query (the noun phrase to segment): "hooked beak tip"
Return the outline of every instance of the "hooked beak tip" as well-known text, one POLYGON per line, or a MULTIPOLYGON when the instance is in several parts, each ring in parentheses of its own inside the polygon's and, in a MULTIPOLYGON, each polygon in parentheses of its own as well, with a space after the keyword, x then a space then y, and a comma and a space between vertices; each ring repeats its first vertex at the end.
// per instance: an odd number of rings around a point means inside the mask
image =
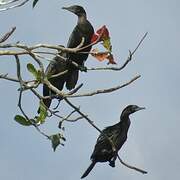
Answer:
POLYGON ((147 108, 144 107, 139 107, 139 110, 143 110, 147 108))

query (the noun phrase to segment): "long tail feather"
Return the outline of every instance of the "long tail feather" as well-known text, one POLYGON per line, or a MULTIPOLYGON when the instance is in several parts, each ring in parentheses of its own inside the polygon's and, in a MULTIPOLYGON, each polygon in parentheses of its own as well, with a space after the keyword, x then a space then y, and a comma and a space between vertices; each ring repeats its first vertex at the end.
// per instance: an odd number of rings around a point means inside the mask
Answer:
POLYGON ((66 88, 69 90, 73 90, 71 89, 75 88, 76 85, 78 80, 79 74, 79 70, 75 69, 76 70, 72 70, 68 72, 67 77, 66 84, 66 88))
POLYGON ((85 172, 81 177, 81 179, 87 176, 93 168, 95 166, 96 162, 97 161, 92 161, 92 162, 85 172))

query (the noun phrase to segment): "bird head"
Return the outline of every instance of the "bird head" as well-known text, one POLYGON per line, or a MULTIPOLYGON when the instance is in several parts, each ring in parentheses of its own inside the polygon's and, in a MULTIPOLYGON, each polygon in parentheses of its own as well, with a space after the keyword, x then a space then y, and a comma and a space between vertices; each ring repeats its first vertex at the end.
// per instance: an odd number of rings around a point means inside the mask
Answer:
POLYGON ((79 17, 82 16, 86 16, 86 13, 83 7, 78 5, 72 5, 74 6, 67 7, 63 7, 61 8, 69 11, 75 14, 79 17))
POLYGON ((128 116, 133 113, 138 111, 141 110, 145 109, 145 107, 140 107, 136 105, 128 105, 122 112, 121 116, 128 116))

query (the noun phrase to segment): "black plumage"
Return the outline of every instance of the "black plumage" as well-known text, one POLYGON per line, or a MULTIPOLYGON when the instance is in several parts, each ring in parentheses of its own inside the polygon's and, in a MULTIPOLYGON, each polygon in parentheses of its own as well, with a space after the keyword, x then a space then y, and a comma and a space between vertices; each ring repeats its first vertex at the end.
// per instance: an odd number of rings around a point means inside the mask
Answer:
MULTIPOLYGON (((50 63, 46 69, 45 74, 48 77, 50 77, 48 80, 49 80, 51 84, 57 88, 57 89, 62 90, 67 78, 67 74, 66 69, 67 71, 68 66, 67 62, 65 60, 66 54, 64 52, 60 52, 58 57, 57 55, 50 63), (61 75, 55 77, 51 77, 52 75, 57 75, 59 74, 62 73, 61 75)), ((50 96, 54 94, 47 86, 47 85, 44 84, 43 87, 43 96, 50 96)), ((49 108, 52 100, 51 98, 47 99, 43 99, 43 103, 49 108)))
MULTIPOLYGON (((79 74, 79 69, 83 69, 84 65, 84 63, 88 57, 88 54, 72 53, 64 53, 60 55, 67 59, 66 60, 65 62, 64 59, 60 57, 55 57, 53 61, 49 64, 46 70, 46 75, 52 75, 68 70, 68 72, 62 76, 57 76, 59 77, 49 79, 52 85, 53 85, 60 90, 62 90, 65 83, 66 87, 69 91, 73 89, 77 83, 79 74), (74 66, 71 62, 72 61, 76 62, 79 66, 79 68, 78 68, 74 66)), ((82 46, 83 47, 89 45, 91 42, 91 38, 94 33, 94 30, 91 24, 87 19, 87 16, 85 11, 83 7, 75 5, 73 6, 67 7, 63 7, 63 9, 67 10, 73 13, 78 16, 78 19, 77 24, 73 30, 70 37, 68 41, 67 47, 70 48, 74 48, 78 46, 81 42, 83 37, 84 38, 84 42, 82 46)), ((43 85, 43 96, 48 96, 53 94, 46 85, 43 85)), ((49 108, 51 103, 51 99, 44 99, 43 101, 47 108, 49 108)), ((83 50, 85 52, 89 52, 91 49, 91 45, 83 50)))
MULTIPOLYGON (((63 9, 67 10, 73 13, 78 16, 78 19, 77 24, 74 29, 70 36, 67 46, 69 48, 74 48, 78 46, 81 43, 82 39, 83 38, 84 38, 84 42, 82 46, 83 47, 87 46, 87 45, 91 44, 91 39, 94 32, 93 26, 91 24, 87 19, 87 16, 85 11, 83 7, 76 5, 72 5, 74 6, 67 7, 63 7, 63 9)), ((88 57, 88 52, 90 52, 91 48, 91 46, 90 46, 80 51, 79 51, 76 53, 67 53, 67 58, 69 61, 73 61, 77 63, 79 66, 80 67, 78 68, 73 65, 70 65, 69 71, 66 82, 66 88, 69 90, 73 89, 77 83, 79 75, 79 68, 81 69, 84 69, 84 63, 88 57), (81 52, 87 52, 86 54, 82 54, 81 52)))
POLYGON ((112 126, 110 126, 104 129, 98 138, 93 152, 91 156, 91 161, 92 161, 90 165, 81 178, 83 178, 87 176, 93 168, 97 162, 106 162, 108 161, 110 166, 113 167, 115 167, 115 161, 117 157, 117 154, 120 149, 127 139, 127 135, 129 127, 131 122, 130 121, 129 115, 135 112, 146 108, 142 107, 138 107, 137 105, 128 105, 122 112, 120 118, 120 122, 112 126), (115 147, 115 151, 116 150, 115 152, 112 147, 112 143, 115 147), (111 143, 112 142, 111 144, 110 141, 111 139, 111 143))

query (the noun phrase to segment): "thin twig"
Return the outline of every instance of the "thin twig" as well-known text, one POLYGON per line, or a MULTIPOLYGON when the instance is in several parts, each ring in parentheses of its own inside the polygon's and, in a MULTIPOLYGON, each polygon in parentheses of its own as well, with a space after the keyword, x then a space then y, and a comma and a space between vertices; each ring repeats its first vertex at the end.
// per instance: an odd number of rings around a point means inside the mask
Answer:
POLYGON ((47 138, 50 139, 50 136, 45 133, 42 131, 40 129, 37 125, 34 125, 34 126, 38 132, 47 138))
POLYGON ((118 158, 121 163, 125 166, 129 168, 139 172, 143 174, 147 174, 148 172, 138 168, 134 166, 132 166, 126 163, 121 159, 119 155, 117 155, 118 158))
MULTIPOLYGON (((59 126, 57 126, 61 129, 62 128, 62 124, 64 121, 71 122, 75 122, 79 120, 85 118, 82 116, 78 117, 74 119, 68 119, 77 111, 75 110, 74 110, 71 112, 64 118, 59 122, 59 126)), ((79 107, 79 109, 80 109, 80 108, 79 107)))
POLYGON ((0 79, 3 79, 15 82, 19 82, 19 80, 15 78, 9 77, 8 78, 8 74, 0 74, 0 79))
POLYGON ((90 120, 88 116, 81 112, 78 107, 73 104, 65 97, 64 99, 67 103, 68 104, 74 109, 82 116, 89 122, 91 126, 92 126, 98 131, 101 133, 101 130, 95 125, 94 125, 93 121, 90 120))
POLYGON ((138 49, 146 37, 148 33, 149 32, 146 32, 140 41, 137 46, 132 52, 131 54, 134 55, 134 54, 138 49))
POLYGON ((20 85, 20 91, 19 95, 18 106, 20 110, 26 119, 29 119, 25 112, 24 111, 21 105, 22 96, 23 90, 23 81, 21 75, 20 63, 19 58, 16 54, 15 56, 17 68, 17 75, 20 85))
POLYGON ((65 121, 70 122, 75 122, 84 118, 85 117, 80 116, 79 117, 72 119, 65 119, 65 121))
POLYGON ((11 30, 4 35, 3 35, 1 39, 0 37, 0 43, 4 42, 12 35, 16 28, 17 27, 13 27, 11 30))

